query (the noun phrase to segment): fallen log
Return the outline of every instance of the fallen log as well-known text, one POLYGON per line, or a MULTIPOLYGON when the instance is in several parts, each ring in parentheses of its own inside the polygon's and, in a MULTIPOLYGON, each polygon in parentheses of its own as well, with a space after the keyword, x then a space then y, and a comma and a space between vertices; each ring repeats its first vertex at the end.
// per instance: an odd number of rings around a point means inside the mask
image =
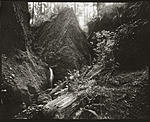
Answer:
POLYGON ((51 91, 50 94, 51 95, 52 95, 63 88, 67 82, 68 81, 65 81, 51 91))
POLYGON ((88 88, 95 82, 90 81, 93 77, 97 75, 101 72, 103 71, 103 70, 102 66, 96 65, 95 65, 88 71, 84 77, 84 79, 88 82, 82 88, 82 86, 78 88, 77 92, 72 92, 72 93, 67 90, 69 89, 64 89, 64 91, 60 91, 68 81, 63 82, 63 83, 52 90, 48 90, 49 93, 46 94, 51 94, 53 96, 55 93, 57 97, 58 95, 56 94, 60 94, 62 95, 53 100, 48 102, 43 108, 42 112, 44 117, 44 118, 49 119, 69 119, 73 117, 77 110, 79 110, 80 106, 80 105, 82 102, 82 101, 86 95, 88 88))
MULTIPOLYGON (((92 75, 85 78, 85 79, 89 81, 90 82, 87 82, 84 86, 80 86, 77 90, 72 93, 68 92, 65 91, 62 95, 53 100, 49 102, 44 106, 42 111, 44 118, 49 119, 70 119, 75 115, 76 111, 80 109, 80 105, 81 105, 83 100, 86 96, 86 95, 88 92, 88 88, 94 84, 92 83, 96 83, 94 82, 89 80, 91 79, 102 71, 100 68, 99 71, 97 66, 97 69, 92 75)), ((58 92, 58 88, 62 88, 61 87, 57 87, 53 92, 51 90, 51 93, 55 94, 57 90, 58 92)))
POLYGON ((39 93, 39 95, 45 93, 51 95, 51 96, 58 91, 62 89, 63 89, 63 88, 67 82, 68 81, 65 81, 53 89, 51 89, 51 88, 46 90, 39 93))
POLYGON ((94 65, 90 71, 85 75, 86 80, 90 80, 91 79, 95 76, 99 74, 99 73, 103 71, 104 67, 103 69, 102 65, 94 65))
POLYGON ((68 88, 63 88, 65 89, 62 89, 54 94, 56 96, 60 96, 61 94, 61 96, 67 93, 68 92, 68 88))
MULTIPOLYGON (((101 72, 103 71, 103 69, 101 65, 95 65, 89 69, 84 73, 83 74, 81 77, 83 77, 81 78, 86 80, 87 80, 87 81, 92 79, 93 77, 97 75, 101 72)), ((52 96, 56 93, 60 91, 62 89, 63 89, 66 84, 67 82, 68 84, 68 80, 67 80, 63 82, 59 85, 53 89, 51 89, 51 88, 46 90, 39 93, 39 95, 44 93, 48 94, 52 96)), ((66 89, 65 90, 66 92, 66 89)))
POLYGON ((44 106, 42 111, 44 118, 49 119, 70 119, 78 109, 79 109, 80 105, 81 102, 84 97, 80 97, 85 93, 82 91, 77 94, 75 93, 68 93, 61 96, 54 100, 49 102, 44 106))

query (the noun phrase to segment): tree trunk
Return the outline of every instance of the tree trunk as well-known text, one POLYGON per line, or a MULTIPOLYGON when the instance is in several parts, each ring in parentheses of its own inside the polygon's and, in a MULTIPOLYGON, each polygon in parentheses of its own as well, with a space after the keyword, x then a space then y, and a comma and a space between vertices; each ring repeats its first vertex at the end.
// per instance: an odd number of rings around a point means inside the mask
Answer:
POLYGON ((34 2, 33 2, 32 15, 32 24, 34 24, 34 2))
POLYGON ((76 3, 74 3, 74 9, 75 15, 77 11, 76 10, 76 3))
POLYGON ((84 2, 84 26, 86 22, 86 6, 84 2))
POLYGON ((97 14, 99 18, 99 3, 97 1, 97 14))
POLYGON ((40 14, 44 13, 42 11, 42 1, 40 4, 40 14))

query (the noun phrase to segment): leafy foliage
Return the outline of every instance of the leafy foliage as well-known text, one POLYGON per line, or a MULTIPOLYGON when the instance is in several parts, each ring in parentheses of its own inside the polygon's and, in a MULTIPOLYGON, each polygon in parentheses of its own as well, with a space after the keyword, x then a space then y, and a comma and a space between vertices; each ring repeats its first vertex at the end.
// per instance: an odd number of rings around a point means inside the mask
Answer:
MULTIPOLYGON (((145 94, 145 96, 139 94, 142 89, 148 87, 147 72, 148 71, 141 70, 143 71, 139 71, 131 73, 124 73, 114 76, 106 74, 107 78, 106 78, 102 75, 100 75, 98 79, 98 84, 94 83, 94 84, 91 88, 90 86, 86 89, 84 97, 83 97, 80 109, 75 116, 75 118, 82 119, 86 119, 90 116, 91 118, 88 119, 115 119, 138 118, 138 116, 136 116, 136 114, 140 115, 139 118, 143 116, 141 112, 138 110, 143 108, 141 104, 137 101, 135 100, 140 97, 142 99, 141 102, 146 105, 150 104, 144 101, 147 99, 148 95, 145 94), (97 114, 94 115, 93 113, 84 111, 84 109, 88 110, 92 110, 92 111, 97 114), (139 108, 132 109, 137 105, 135 104, 140 104, 139 108), (105 84, 101 83, 103 82, 105 81, 105 84)), ((142 112, 146 112, 149 109, 146 109, 142 112)))
MULTIPOLYGON (((81 69, 76 68, 76 70, 68 71, 69 73, 64 75, 66 76, 64 82, 67 82, 65 86, 62 85, 61 90, 66 87, 67 91, 59 94, 56 91, 56 94, 51 96, 42 91, 43 95, 39 96, 39 100, 36 104, 42 104, 42 105, 33 105, 29 106, 16 116, 14 118, 21 119, 44 119, 42 112, 43 105, 49 101, 66 93, 70 93, 77 94, 77 98, 79 101, 77 105, 77 111, 74 113, 72 118, 77 119, 113 119, 144 118, 149 114, 150 110, 150 105, 148 100, 149 96, 149 82, 147 77, 148 72, 147 69, 142 69, 141 64, 139 67, 143 70, 128 72, 119 72, 119 71, 115 74, 113 74, 120 64, 128 68, 130 62, 135 63, 144 52, 148 55, 147 50, 142 51, 143 49, 149 47, 145 44, 149 45, 146 39, 147 36, 149 39, 149 18, 148 14, 149 6, 145 5, 148 3, 138 2, 140 3, 130 3, 126 7, 130 9, 122 13, 122 9, 120 9, 120 13, 117 13, 122 6, 117 7, 108 9, 103 9, 102 14, 103 17, 100 21, 100 18, 96 19, 97 23, 95 25, 99 23, 102 25, 94 28, 95 31, 92 32, 89 39, 94 53, 94 60, 92 66, 88 66, 84 65, 81 69), (146 16, 142 16, 142 12, 146 12, 146 16), (144 41, 146 43, 141 46, 144 41), (143 9, 144 6, 147 9, 143 9), (111 24, 114 22, 113 26, 111 24)), ((84 37, 81 32, 80 36, 73 30, 79 30, 81 29, 75 26, 79 24, 76 20, 69 23, 72 18, 76 16, 72 14, 68 17, 70 11, 61 13, 61 7, 55 7, 55 14, 51 16, 54 23, 53 25, 52 21, 43 23, 41 27, 38 28, 40 33, 42 29, 45 30, 41 35, 40 42, 39 44, 44 51, 43 52, 39 51, 41 56, 50 65, 55 62, 57 67, 61 62, 64 70, 60 74, 66 72, 69 68, 66 66, 68 65, 71 57, 74 62, 76 54, 70 55, 76 51, 68 50, 65 46, 61 48, 61 43, 57 43, 56 39, 60 33, 60 37, 58 38, 58 42, 63 38, 62 42, 72 38, 75 40, 73 43, 67 42, 68 46, 75 44, 77 48, 85 46, 79 44, 79 37, 84 37), (70 27, 69 34, 65 36, 64 32, 67 32, 68 27, 70 27), (65 49, 66 54, 63 52, 57 55, 57 51, 61 51, 65 49), (57 16, 57 11, 60 15, 64 14, 67 15, 63 18, 62 16, 57 16), (60 31, 60 27, 64 27, 61 32, 60 31), (54 43, 49 43, 51 39, 54 43), (66 23, 63 20, 68 19, 66 23), (57 22, 55 18, 59 18, 57 22), (73 24, 75 28, 70 25, 73 24), (48 30, 50 30, 47 37, 48 30), (74 32, 74 38, 72 32, 74 32), (63 26, 66 24, 68 26, 63 26), (53 48, 56 44, 57 46, 53 48), (45 51, 46 47, 48 49, 45 51), (46 52, 48 54, 43 54, 46 52), (45 43, 43 40, 45 39, 45 43), (51 47, 49 48, 49 44, 51 47), (67 56, 69 57, 67 60, 67 56), (60 61, 60 57, 62 57, 60 61)), ((37 87, 28 86, 29 92, 34 94, 35 88, 37 88, 42 89, 37 83, 37 86, 35 83, 40 81, 41 86, 46 77, 47 76, 43 76, 44 72, 43 68, 40 69, 40 63, 45 66, 45 65, 36 58, 29 53, 25 54, 21 52, 22 56, 18 55, 13 58, 18 60, 16 61, 12 60, 7 63, 6 60, 7 57, 3 56, 3 60, 4 65, 5 75, 3 75, 3 80, 5 83, 9 82, 13 83, 15 76, 21 71, 26 76, 24 80, 20 79, 16 81, 25 85, 26 78, 29 82, 28 76, 32 77, 33 81, 34 81, 33 86, 35 85, 37 87), (15 66, 13 70, 16 74, 9 72, 8 73, 12 76, 6 79, 7 73, 8 64, 15 66), (18 70, 18 64, 22 66, 18 70), (29 73, 25 70, 30 71, 29 73)), ((40 24, 45 18, 49 17, 44 15, 35 23, 40 24)), ((47 118, 51 118, 55 112, 58 112, 56 107, 54 111, 52 108, 52 115, 47 115, 47 118)), ((3 93, 7 93, 8 90, 4 87, 0 92, 3 93)), ((61 81, 54 85, 59 85, 62 81, 61 81)), ((78 49, 82 52, 84 50, 78 49)), ((75 62, 75 67, 77 64, 75 62)), ((10 71, 13 69, 11 67, 10 71)))
POLYGON ((116 33, 114 32, 107 31, 103 30, 103 31, 95 33, 94 34, 90 43, 91 43, 92 46, 94 51, 96 54, 96 59, 95 57, 96 63, 98 63, 100 65, 104 65, 105 69, 114 70, 116 70, 114 69, 118 67, 117 61, 116 63, 115 59, 114 54, 116 43, 116 33))

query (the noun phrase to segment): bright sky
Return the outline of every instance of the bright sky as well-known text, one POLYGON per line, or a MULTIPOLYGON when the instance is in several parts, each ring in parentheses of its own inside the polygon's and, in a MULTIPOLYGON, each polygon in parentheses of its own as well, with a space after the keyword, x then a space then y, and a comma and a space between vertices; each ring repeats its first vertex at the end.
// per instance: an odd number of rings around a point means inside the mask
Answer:
POLYGON ((105 3, 106 6, 114 4, 112 3, 114 2, 112 2, 105 3))
MULTIPOLYGON (((74 10, 74 5, 75 3, 78 8, 78 11, 76 11, 76 14, 81 28, 85 31, 87 31, 87 25, 86 25, 90 20, 91 18, 97 14, 97 10, 96 6, 92 6, 94 5, 92 4, 96 2, 65 2, 67 3, 59 2, 47 2, 49 3, 45 2, 41 2, 44 4, 44 3, 49 4, 51 4, 52 10, 54 6, 54 4, 57 5, 55 4, 59 5, 66 6, 66 5, 73 8, 74 10)), ((105 4, 106 6, 114 4, 111 2, 105 2, 105 4)), ((28 2, 32 7, 33 2, 29 2, 28 2)), ((36 2, 34 2, 34 3, 38 3, 36 2)))

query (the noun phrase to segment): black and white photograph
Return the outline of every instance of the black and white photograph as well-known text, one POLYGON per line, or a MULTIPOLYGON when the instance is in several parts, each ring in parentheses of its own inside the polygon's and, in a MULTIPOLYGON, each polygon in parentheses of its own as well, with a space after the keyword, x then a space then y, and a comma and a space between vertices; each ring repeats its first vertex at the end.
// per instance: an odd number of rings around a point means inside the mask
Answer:
POLYGON ((150 1, 104 1, 98 0, 94 1, 63 1, 61 2, 53 0, 49 1, 32 1, 24 0, 20 1, 14 0, 0 0, 0 46, 1 57, 0 98, 0 120, 12 120, 16 119, 39 120, 60 120, 81 120, 129 120, 150 120, 150 1))

